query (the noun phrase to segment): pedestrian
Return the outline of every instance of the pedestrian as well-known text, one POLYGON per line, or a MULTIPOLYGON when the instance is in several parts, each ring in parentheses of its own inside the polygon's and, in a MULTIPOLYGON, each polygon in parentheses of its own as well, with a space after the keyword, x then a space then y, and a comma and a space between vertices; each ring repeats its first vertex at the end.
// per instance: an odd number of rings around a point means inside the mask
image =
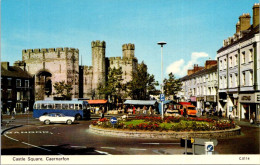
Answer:
POLYGON ((136 109, 134 105, 133 108, 133 114, 135 114, 136 109))
POLYGON ((7 115, 10 115, 10 111, 8 106, 7 109, 7 115))
POLYGON ((137 110, 137 114, 140 115, 140 107, 138 107, 137 110))
POLYGON ((14 109, 11 114, 12 114, 11 120, 15 120, 15 109, 14 109))
POLYGON ((253 112, 251 116, 251 119, 250 123, 253 124, 255 123, 255 112, 253 112))
POLYGON ((222 116, 222 111, 220 107, 219 114, 220 119, 222 116))
POLYGON ((149 107, 149 112, 152 117, 153 113, 152 106, 149 107))
POLYGON ((26 106, 24 109, 24 114, 26 114, 27 108, 26 106))
POLYGON ((146 114, 146 109, 147 109, 145 105, 143 108, 143 114, 146 114))

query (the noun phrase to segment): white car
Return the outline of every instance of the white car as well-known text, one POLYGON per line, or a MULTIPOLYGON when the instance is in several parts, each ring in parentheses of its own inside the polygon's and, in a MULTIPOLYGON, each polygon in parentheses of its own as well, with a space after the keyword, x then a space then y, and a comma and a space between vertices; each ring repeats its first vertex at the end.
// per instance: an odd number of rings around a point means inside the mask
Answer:
POLYGON ((75 121, 75 117, 67 116, 63 115, 65 114, 59 113, 49 113, 51 114, 44 115, 39 118, 40 121, 43 122, 45 123, 43 124, 58 123, 64 123, 71 124, 75 121))

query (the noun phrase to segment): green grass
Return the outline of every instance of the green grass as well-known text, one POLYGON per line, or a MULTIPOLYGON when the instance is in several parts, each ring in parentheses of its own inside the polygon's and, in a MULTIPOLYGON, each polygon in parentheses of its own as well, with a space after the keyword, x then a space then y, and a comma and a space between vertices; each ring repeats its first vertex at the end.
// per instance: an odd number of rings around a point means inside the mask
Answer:
POLYGON ((135 126, 142 123, 150 123, 145 121, 145 120, 133 120, 129 121, 123 123, 126 125, 134 124, 132 125, 135 126))

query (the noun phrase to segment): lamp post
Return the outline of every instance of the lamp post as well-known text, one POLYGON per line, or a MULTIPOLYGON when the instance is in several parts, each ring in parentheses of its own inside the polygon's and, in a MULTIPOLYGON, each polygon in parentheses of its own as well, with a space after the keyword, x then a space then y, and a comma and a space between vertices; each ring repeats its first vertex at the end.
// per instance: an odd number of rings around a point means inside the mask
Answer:
MULTIPOLYGON (((163 81, 163 45, 168 44, 166 42, 162 41, 157 43, 157 44, 161 46, 161 80, 162 78, 161 87, 161 94, 165 93, 164 92, 163 81)), ((164 116, 164 110, 163 101, 161 101, 162 108, 161 106, 162 112, 162 120, 164 116)))

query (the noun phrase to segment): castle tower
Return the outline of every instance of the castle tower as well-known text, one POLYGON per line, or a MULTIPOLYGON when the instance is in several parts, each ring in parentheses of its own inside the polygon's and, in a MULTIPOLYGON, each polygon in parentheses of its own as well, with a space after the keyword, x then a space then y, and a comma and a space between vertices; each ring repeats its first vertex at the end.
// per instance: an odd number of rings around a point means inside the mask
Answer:
POLYGON ((96 92, 92 95, 96 97, 97 96, 97 92, 96 89, 98 88, 99 84, 104 84, 105 82, 105 76, 106 71, 105 66, 105 51, 106 45, 105 41, 101 41, 101 43, 98 39, 97 41, 92 41, 91 45, 92 47, 92 60, 93 72, 92 89, 94 93, 94 91, 96 92))
POLYGON ((123 44, 122 46, 123 58, 129 58, 129 59, 134 57, 134 55, 135 45, 130 43, 128 44, 123 44))

